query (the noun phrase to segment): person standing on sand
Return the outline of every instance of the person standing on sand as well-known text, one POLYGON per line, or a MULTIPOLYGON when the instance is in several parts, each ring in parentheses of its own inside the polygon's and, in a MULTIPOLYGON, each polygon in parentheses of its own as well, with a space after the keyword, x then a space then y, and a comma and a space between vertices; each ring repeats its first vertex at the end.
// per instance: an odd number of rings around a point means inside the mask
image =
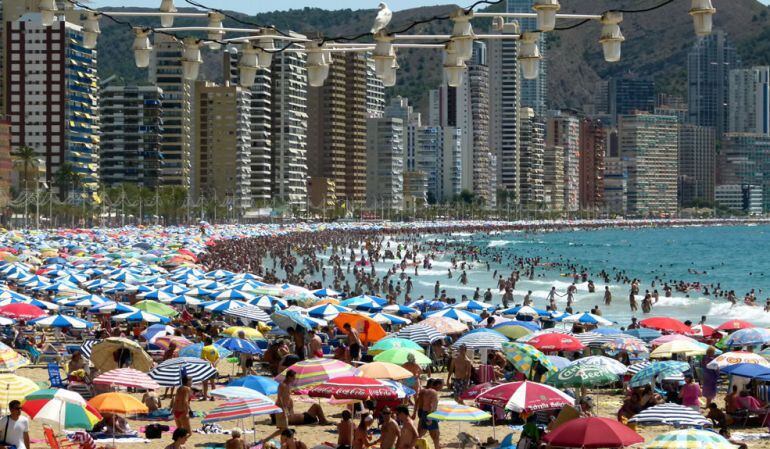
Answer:
POLYGON ((401 405, 396 408, 397 418, 401 424, 401 428, 398 440, 396 445, 397 449, 415 449, 416 443, 418 436, 417 429, 411 417, 410 416, 408 407, 401 405))
POLYGON ((341 415, 342 419, 337 426, 338 439, 337 444, 337 449, 351 449, 353 440, 353 436, 355 428, 355 425, 352 420, 352 413, 348 410, 343 410, 341 415))
POLYGON ((347 334, 347 340, 349 351, 349 361, 358 361, 360 358, 362 347, 362 343, 359 336, 358 330, 353 328, 349 323, 345 323, 343 327, 347 334))
POLYGON ((467 346, 463 343, 450 363, 447 376, 447 384, 449 385, 454 375, 454 382, 452 386, 454 394, 454 398, 457 402, 462 404, 461 395, 469 388, 473 367, 472 362, 467 354, 467 346))
POLYGON ((438 402, 438 392, 441 388, 441 380, 437 379, 429 379, 426 388, 422 389, 420 396, 415 399, 415 406, 412 418, 418 417, 418 434, 421 438, 425 433, 429 433, 436 449, 440 449, 440 440, 439 421, 428 417, 429 414, 434 412, 437 408, 438 402))
POLYGON ((413 374, 413 377, 406 379, 402 381, 406 386, 415 390, 414 398, 419 394, 421 386, 420 381, 420 377, 422 373, 422 369, 416 362, 414 354, 410 353, 407 356, 407 361, 402 367, 413 374))
POLYGON ((381 428, 380 449, 396 449, 396 445, 400 430, 398 423, 392 418, 392 413, 389 407, 386 406, 381 410, 382 420, 381 428))
POLYGON ((185 429, 189 432, 191 431, 190 418, 190 404, 192 396, 192 391, 191 387, 192 383, 192 379, 184 375, 181 380, 182 384, 177 390, 173 398, 172 411, 174 418, 176 427, 185 429))

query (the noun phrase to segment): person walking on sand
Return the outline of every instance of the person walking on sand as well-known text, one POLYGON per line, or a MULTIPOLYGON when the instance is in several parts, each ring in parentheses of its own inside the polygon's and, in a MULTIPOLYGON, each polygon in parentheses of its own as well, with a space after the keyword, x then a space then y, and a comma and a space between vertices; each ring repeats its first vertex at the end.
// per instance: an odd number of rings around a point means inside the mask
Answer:
POLYGON ((447 384, 449 385, 454 375, 454 383, 451 384, 453 389, 454 398, 458 403, 462 403, 461 395, 469 388, 473 368, 473 364, 467 354, 467 346, 463 343, 450 363, 447 376, 447 384))
POLYGON ((440 438, 439 421, 428 417, 429 414, 434 412, 437 408, 438 402, 438 392, 441 388, 441 380, 437 379, 429 379, 426 388, 422 389, 420 395, 415 401, 415 406, 412 418, 418 417, 418 434, 421 438, 425 433, 429 433, 436 449, 440 449, 440 438))
POLYGON ((396 408, 397 417, 401 424, 401 428, 396 445, 397 449, 415 449, 418 436, 417 429, 409 413, 409 410, 407 406, 401 405, 396 408))
POLYGON ((191 390, 192 381, 190 377, 184 376, 181 378, 182 386, 178 388, 173 398, 172 407, 172 411, 174 418, 176 427, 185 429, 191 433, 190 414, 191 409, 190 404, 192 396, 192 388, 191 390))

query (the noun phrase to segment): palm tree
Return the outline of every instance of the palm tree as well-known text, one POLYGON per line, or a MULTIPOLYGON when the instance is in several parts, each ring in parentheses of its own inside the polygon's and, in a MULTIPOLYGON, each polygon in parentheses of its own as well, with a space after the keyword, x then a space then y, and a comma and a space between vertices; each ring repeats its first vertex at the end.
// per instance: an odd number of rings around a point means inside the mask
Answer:
POLYGON ((59 190, 60 198, 62 199, 66 198, 65 193, 69 193, 70 189, 79 181, 79 177, 74 171, 71 163, 65 161, 59 168, 59 169, 55 175, 55 183, 59 190))
POLYGON ((13 155, 15 157, 21 162, 23 166, 24 184, 24 190, 27 191, 28 175, 29 168, 31 165, 35 165, 37 155, 34 149, 28 146, 20 146, 17 150, 13 155))

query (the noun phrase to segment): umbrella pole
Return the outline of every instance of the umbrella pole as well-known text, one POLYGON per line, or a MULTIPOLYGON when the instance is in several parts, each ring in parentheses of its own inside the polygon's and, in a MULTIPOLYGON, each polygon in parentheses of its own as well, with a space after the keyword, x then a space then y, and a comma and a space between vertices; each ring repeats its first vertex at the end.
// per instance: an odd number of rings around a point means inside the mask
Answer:
POLYGON ((492 418, 493 434, 493 438, 496 442, 496 426, 495 422, 496 408, 495 406, 492 406, 492 418))

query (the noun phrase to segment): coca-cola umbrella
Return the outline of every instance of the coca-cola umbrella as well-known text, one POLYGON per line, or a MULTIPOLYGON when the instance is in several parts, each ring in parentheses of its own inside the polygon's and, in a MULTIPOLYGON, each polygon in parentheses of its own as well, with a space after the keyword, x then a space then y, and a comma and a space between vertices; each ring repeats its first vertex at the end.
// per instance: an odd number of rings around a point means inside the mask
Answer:
POLYGON ((346 376, 331 379, 310 389, 308 393, 310 397, 320 397, 340 399, 367 400, 390 400, 397 399, 398 395, 395 389, 381 380, 370 378, 354 376, 346 376))
POLYGON ((525 381, 501 384, 483 392, 476 398, 476 402, 481 405, 489 405, 514 411, 519 413, 558 409, 568 405, 574 404, 574 398, 557 389, 541 383, 525 381))
POLYGON ((601 448, 620 448, 644 442, 644 438, 617 420, 599 417, 578 418, 564 423, 542 438, 551 447, 596 449, 601 448))

